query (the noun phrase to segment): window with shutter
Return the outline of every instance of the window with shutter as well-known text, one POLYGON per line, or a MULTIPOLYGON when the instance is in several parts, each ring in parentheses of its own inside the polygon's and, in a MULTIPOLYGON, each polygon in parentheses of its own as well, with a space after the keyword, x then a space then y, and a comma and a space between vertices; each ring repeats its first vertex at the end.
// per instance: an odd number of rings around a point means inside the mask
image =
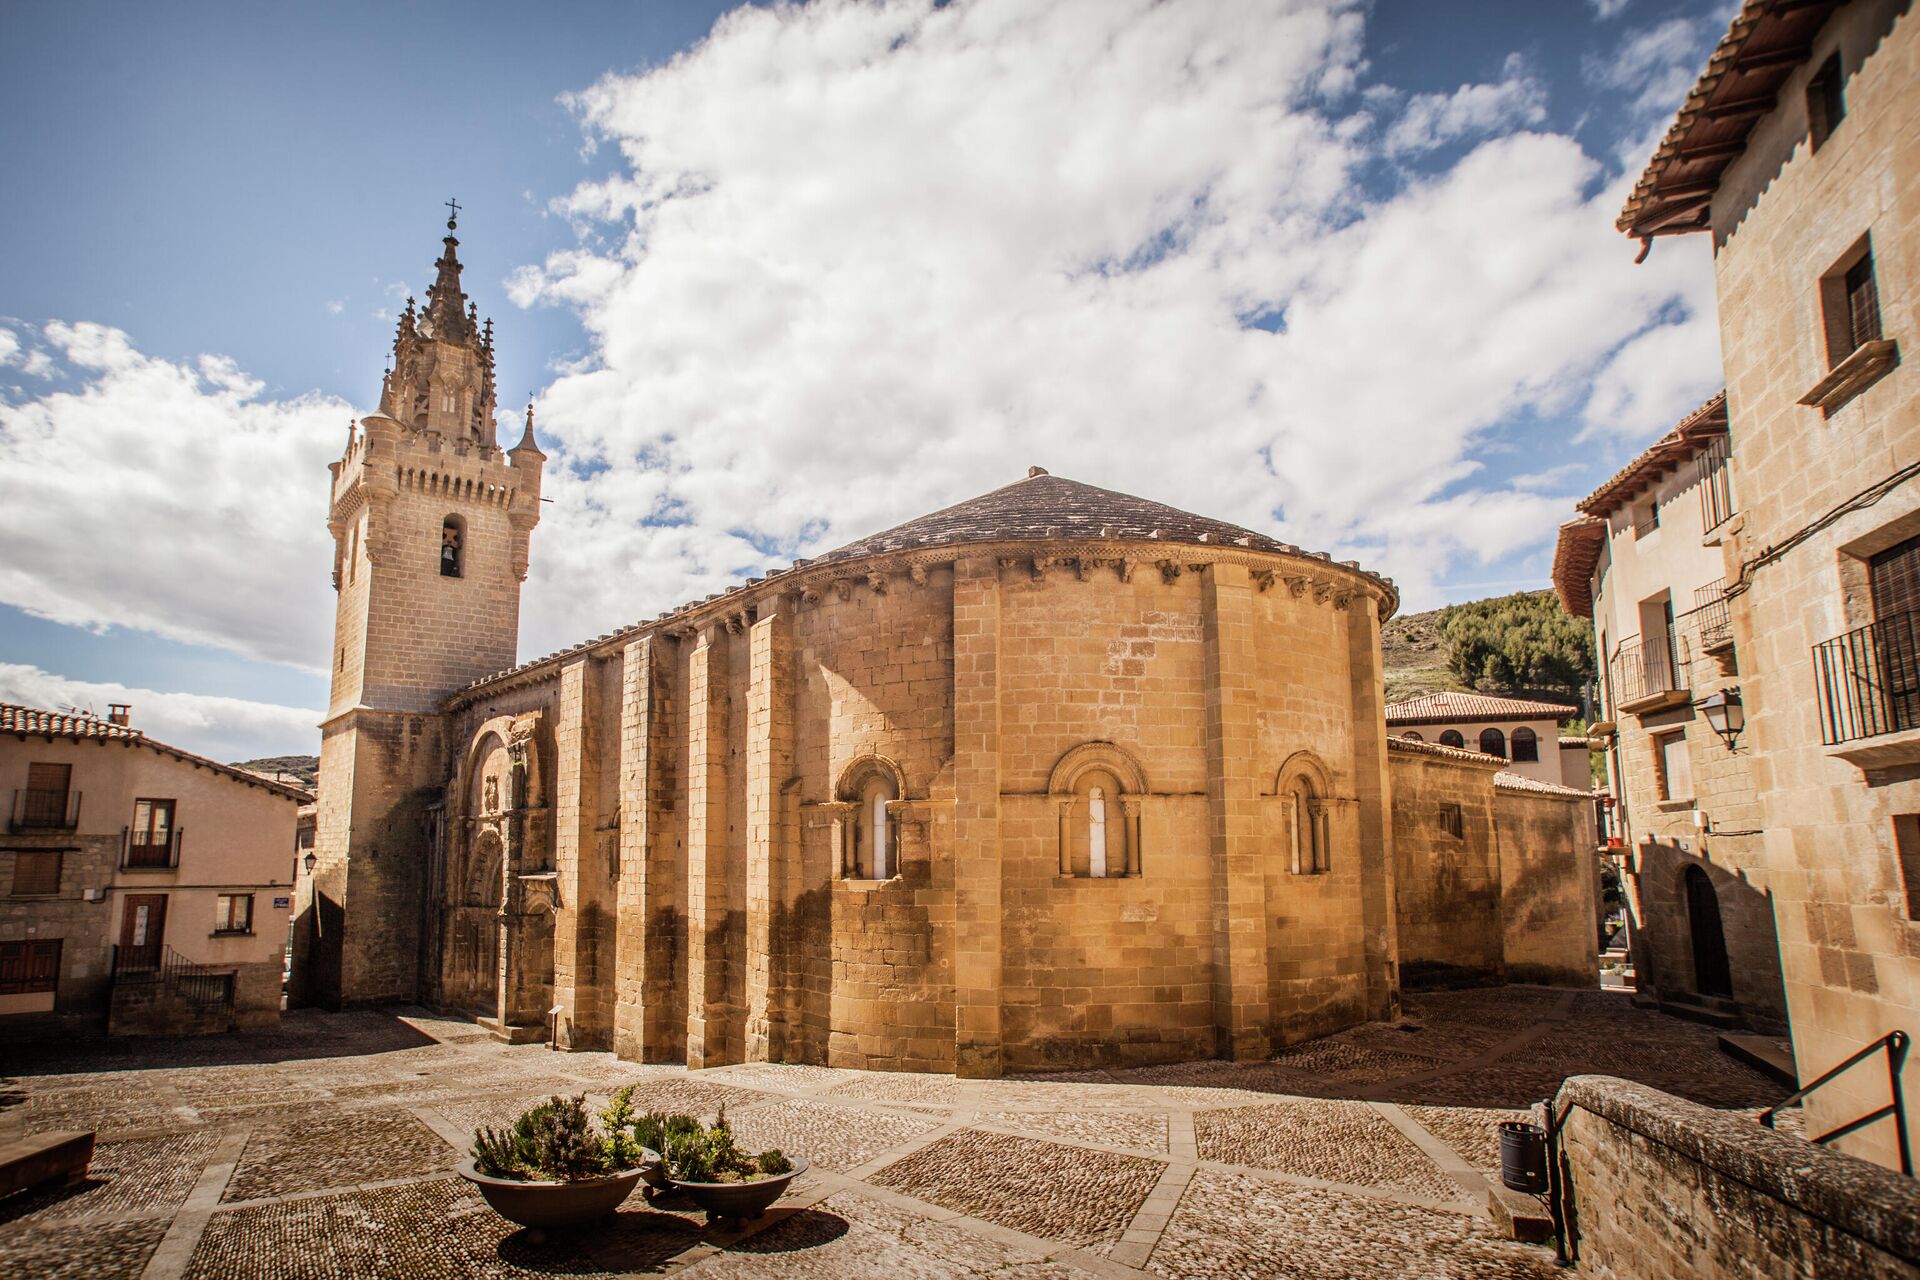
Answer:
POLYGON ((22 827, 59 828, 64 826, 68 813, 71 767, 68 763, 29 763, 28 784, 22 805, 22 827))
POLYGON ((23 850, 16 852, 12 891, 15 896, 50 895, 59 893, 62 863, 62 852, 58 850, 23 850))
POLYGON ((1872 255, 1868 254, 1846 272, 1845 283, 1847 317, 1851 342, 1850 351, 1881 338, 1881 325, 1872 255))
POLYGON ((55 991, 57 987, 62 943, 62 939, 31 939, 0 943, 0 995, 7 995, 55 991))

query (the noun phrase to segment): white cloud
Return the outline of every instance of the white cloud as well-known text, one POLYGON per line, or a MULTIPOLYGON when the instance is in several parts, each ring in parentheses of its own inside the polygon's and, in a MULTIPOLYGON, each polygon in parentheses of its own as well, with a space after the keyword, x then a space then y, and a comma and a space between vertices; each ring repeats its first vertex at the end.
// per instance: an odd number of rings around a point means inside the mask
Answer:
POLYGON ((114 683, 69 679, 30 665, 0 662, 0 701, 57 710, 73 707, 104 716, 110 703, 132 703, 132 724, 152 739, 224 762, 280 755, 318 753, 320 711, 209 695, 157 691, 114 683))
MULTIPOLYGON (((1418 602, 1450 563, 1498 555, 1550 536, 1560 499, 1489 480, 1476 460, 1485 432, 1526 410, 1578 415, 1592 377, 1638 332, 1699 302, 1671 253, 1641 268, 1611 224, 1623 193, 1570 138, 1527 134, 1486 140, 1449 171, 1371 203, 1360 197, 1363 167, 1382 150, 1539 123, 1540 93, 1516 63, 1501 83, 1432 96, 1392 145, 1325 113, 1322 84, 1348 85, 1360 64, 1356 9, 1287 4, 983 3, 964 6, 823 4, 732 13, 703 45, 650 73, 606 78, 576 99, 588 126, 627 157, 626 174, 577 189, 563 206, 582 226, 582 246, 515 277, 514 297, 577 307, 598 357, 542 394, 543 421, 572 457, 606 469, 549 490, 558 500, 537 535, 526 635, 544 648, 702 593, 738 570, 847 539, 1017 478, 1030 463, 1351 553, 1403 579, 1418 602), (1284 317, 1279 334, 1241 326, 1256 313, 1284 317)), ((1666 332, 1644 344, 1691 360, 1696 351, 1666 332)))
POLYGON ((140 354, 123 331, 96 324, 46 325, 39 340, 66 365, 77 385, 0 409, 0 601, 56 621, 95 628, 116 625, 310 668, 324 665, 331 625, 330 542, 325 529, 326 463, 338 454, 351 410, 343 402, 313 395, 283 402, 260 398, 261 386, 222 356, 178 364, 140 354))
POLYGON ((1597 18, 1602 21, 1609 20, 1619 15, 1627 6, 1630 0, 1589 0, 1597 18))
POLYGON ((1631 109, 1637 116, 1658 118, 1663 125, 1675 115, 1704 66, 1708 54, 1727 24, 1713 15, 1697 19, 1676 17, 1625 33, 1617 47, 1605 56, 1589 55, 1582 65, 1587 79, 1593 83, 1632 95, 1631 109))
POLYGON ((1541 124, 1546 118, 1546 89, 1527 72, 1521 59, 1516 55, 1508 57, 1504 78, 1500 82, 1464 85, 1450 93, 1415 94, 1386 132, 1384 141, 1389 155, 1404 155, 1426 151, 1460 139, 1541 124))
POLYGON ((0 326, 0 366, 13 363, 21 349, 19 339, 13 331, 0 326))

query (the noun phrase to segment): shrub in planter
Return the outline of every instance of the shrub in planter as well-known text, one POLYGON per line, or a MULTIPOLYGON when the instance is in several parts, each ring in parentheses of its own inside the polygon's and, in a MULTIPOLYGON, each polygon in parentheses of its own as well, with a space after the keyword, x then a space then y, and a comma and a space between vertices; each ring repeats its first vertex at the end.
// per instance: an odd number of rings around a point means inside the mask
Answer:
POLYGON ((470 1160, 459 1171, 476 1185, 491 1207, 510 1220, 532 1227, 562 1226, 587 1221, 612 1213, 647 1171, 659 1164, 656 1153, 634 1142, 603 1113, 606 1135, 596 1131, 586 1109, 584 1095, 567 1098, 557 1096, 524 1112, 510 1127, 476 1129, 470 1160))
MULTIPOLYGON (((782 1194, 792 1179, 807 1168, 806 1160, 794 1161, 776 1148, 751 1155, 738 1147, 722 1107, 713 1127, 705 1127, 690 1115, 649 1112, 631 1117, 627 1126, 632 1142, 661 1152, 660 1169, 646 1178, 650 1185, 662 1190, 672 1187, 684 1190, 714 1217, 755 1217, 782 1194)), ((607 1115, 630 1101, 631 1087, 616 1095, 607 1115)))

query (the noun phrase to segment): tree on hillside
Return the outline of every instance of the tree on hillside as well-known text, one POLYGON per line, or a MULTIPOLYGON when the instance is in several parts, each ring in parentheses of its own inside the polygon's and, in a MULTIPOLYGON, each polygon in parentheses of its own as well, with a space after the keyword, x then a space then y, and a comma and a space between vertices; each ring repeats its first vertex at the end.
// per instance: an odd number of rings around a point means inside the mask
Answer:
POLYGON ((1439 630, 1449 649, 1449 669, 1467 687, 1497 690, 1561 690, 1576 696, 1595 676, 1591 627, 1563 612, 1552 591, 1535 591, 1452 606, 1440 611, 1439 630))

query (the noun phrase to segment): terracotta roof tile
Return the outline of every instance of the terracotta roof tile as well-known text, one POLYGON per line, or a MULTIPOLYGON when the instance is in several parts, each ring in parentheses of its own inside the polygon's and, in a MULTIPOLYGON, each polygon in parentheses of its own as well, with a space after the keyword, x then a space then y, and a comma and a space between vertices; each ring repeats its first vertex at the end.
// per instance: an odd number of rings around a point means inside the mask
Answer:
POLYGON ((1507 762, 1502 758, 1463 748, 1457 748, 1425 741, 1389 736, 1386 742, 1390 753, 1428 756, 1465 764, 1481 765, 1490 768, 1505 768, 1507 762))
POLYGON ((212 770, 249 785, 260 787, 299 802, 313 801, 313 794, 303 789, 270 780, 248 771, 214 761, 149 738, 140 730, 91 716, 67 714, 14 704, 0 703, 0 733, 12 733, 21 737, 36 736, 78 740, 119 741, 142 746, 186 763, 212 770))
POLYGON ((1495 775, 1494 780, 1495 786, 1502 789, 1573 799, 1591 799, 1591 792, 1551 783, 1509 770, 1495 775))
POLYGON ((1580 714, 1577 706, 1541 701, 1453 691, 1445 691, 1389 705, 1385 708, 1386 722, 1389 726, 1458 722, 1517 720, 1551 718, 1564 721, 1580 714))
POLYGON ((1696 457, 1711 441, 1728 433, 1726 394, 1724 389, 1693 411, 1584 499, 1576 504, 1577 509, 1590 516, 1604 517, 1631 499, 1662 476, 1696 457))

